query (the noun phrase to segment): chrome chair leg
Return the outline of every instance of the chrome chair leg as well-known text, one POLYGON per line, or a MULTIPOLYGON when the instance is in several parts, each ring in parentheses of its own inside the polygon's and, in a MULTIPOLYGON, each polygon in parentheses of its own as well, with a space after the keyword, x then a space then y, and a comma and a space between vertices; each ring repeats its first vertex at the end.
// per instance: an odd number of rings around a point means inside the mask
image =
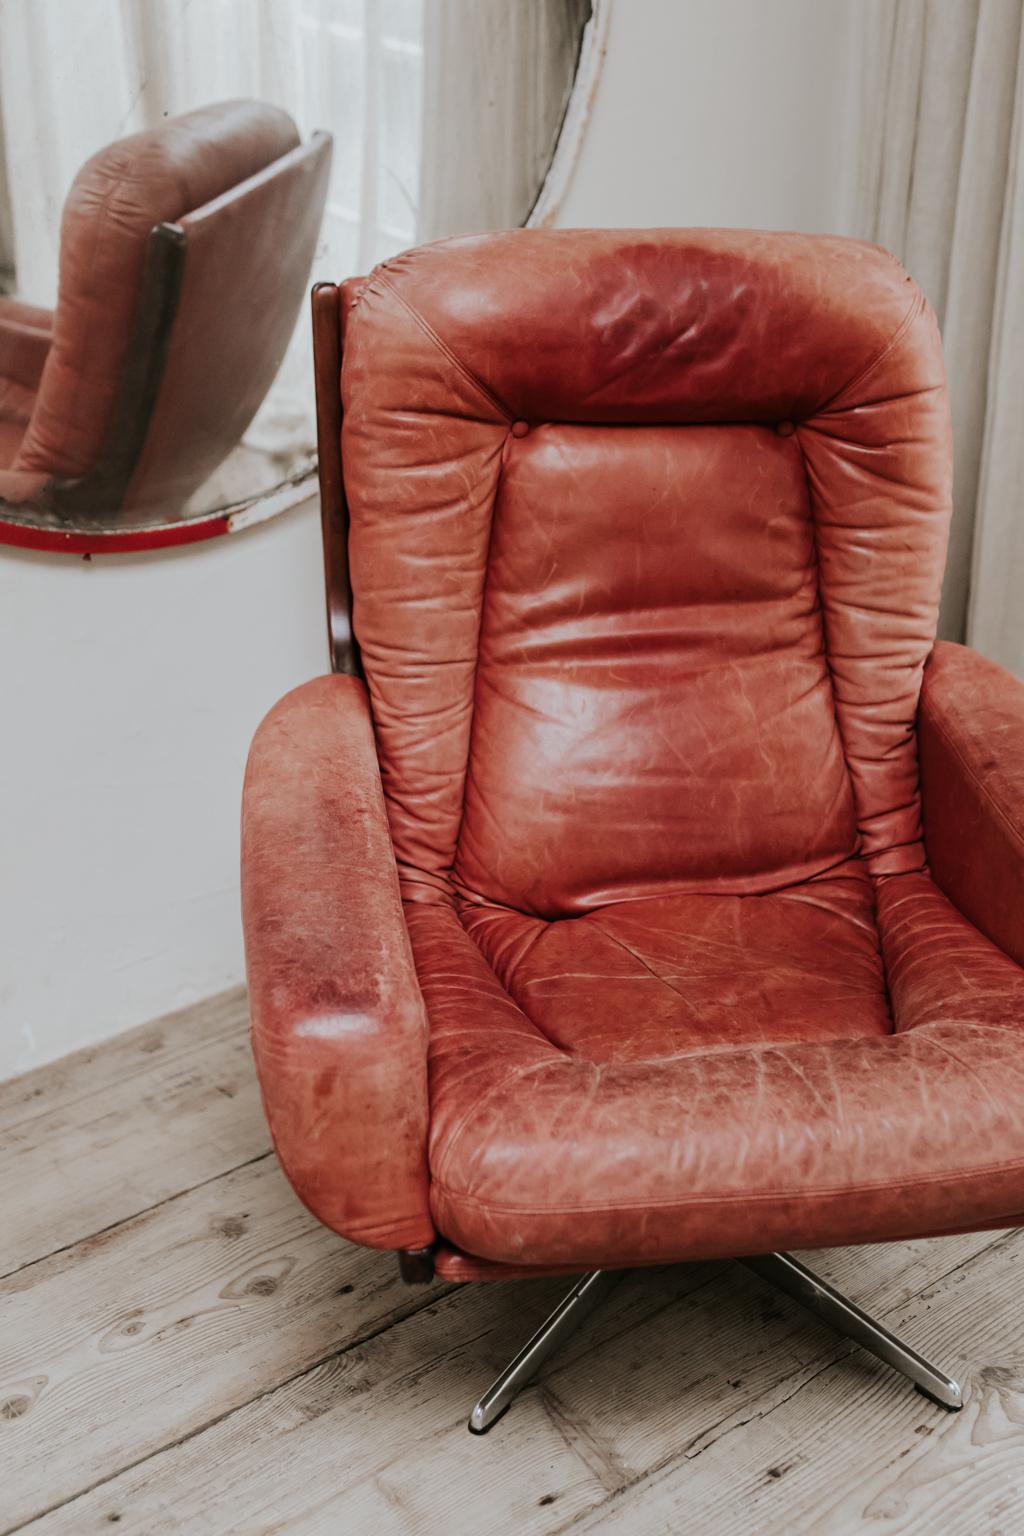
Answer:
POLYGON ((595 1271, 581 1279, 565 1297, 510 1364, 483 1395, 473 1409, 468 1426, 473 1434, 485 1434, 548 1359, 609 1293, 621 1277, 622 1271, 595 1271))
POLYGON ((783 1291, 831 1326, 910 1379, 924 1395, 949 1411, 957 1411, 964 1405, 959 1384, 932 1365, 791 1255, 782 1252, 753 1257, 744 1257, 740 1261, 761 1278, 783 1291))

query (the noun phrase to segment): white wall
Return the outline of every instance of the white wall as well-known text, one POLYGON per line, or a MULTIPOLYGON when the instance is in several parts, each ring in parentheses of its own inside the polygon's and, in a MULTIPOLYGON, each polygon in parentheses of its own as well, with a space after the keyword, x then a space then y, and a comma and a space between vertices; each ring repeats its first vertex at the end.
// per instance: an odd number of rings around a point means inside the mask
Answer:
MULTIPOLYGON (((255 724, 277 695, 326 667, 318 529, 314 510, 306 507, 266 527, 184 550, 94 560, 0 551, 0 718, 4 735, 0 764, 0 1078, 232 984, 242 978, 237 882, 237 808, 245 753, 255 724)), ((562 224, 718 224, 841 230, 848 227, 852 189, 844 169, 843 136, 853 95, 851 19, 858 0, 616 0, 607 59, 587 139, 560 220, 562 224)))
POLYGON ((253 729, 276 696, 327 666, 317 513, 310 504, 266 526, 188 548, 141 556, 78 558, 12 550, 0 551, 0 652, 2 662, 0 787, 0 1078, 232 985, 243 976, 238 901, 238 814, 244 759, 253 729))
POLYGON ((861 68, 859 0, 612 0, 609 46, 581 156, 558 220, 562 226, 725 226, 849 233, 855 217, 856 157, 849 150, 855 139, 861 68))

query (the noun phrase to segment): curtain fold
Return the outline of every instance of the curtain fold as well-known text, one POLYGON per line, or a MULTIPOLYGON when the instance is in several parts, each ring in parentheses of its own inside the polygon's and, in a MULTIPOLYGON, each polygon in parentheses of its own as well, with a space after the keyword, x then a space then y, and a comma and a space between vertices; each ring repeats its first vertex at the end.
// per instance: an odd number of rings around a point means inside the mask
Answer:
POLYGON ((969 643, 1024 676, 1024 459, 1020 423, 1024 415, 1024 34, 1024 0, 871 0, 864 10, 874 87, 866 119, 864 204, 859 222, 864 234, 893 250, 920 282, 936 310, 942 331, 950 381, 955 451, 954 515, 939 632, 969 643))

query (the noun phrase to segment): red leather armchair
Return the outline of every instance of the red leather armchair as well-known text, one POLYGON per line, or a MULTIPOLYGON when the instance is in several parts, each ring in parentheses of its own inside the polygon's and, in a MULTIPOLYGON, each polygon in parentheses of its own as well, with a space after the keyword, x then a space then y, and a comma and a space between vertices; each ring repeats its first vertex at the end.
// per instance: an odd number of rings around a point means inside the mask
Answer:
POLYGON ((402 1250, 406 1273, 461 1279, 592 1270, 473 1413, 482 1430, 621 1268, 739 1255, 955 1408, 960 1388, 778 1249, 868 1242, 1015 1224, 1024 1193, 1024 685, 964 648, 933 643, 950 508, 951 437, 940 338, 924 298, 889 254, 845 240, 754 232, 518 232, 449 241, 396 257, 363 281, 314 292, 323 497, 335 672, 283 698, 259 729, 249 761, 243 818, 243 895, 255 1054, 277 1151, 297 1192, 321 1220, 358 1243, 402 1250))
POLYGON ((317 133, 305 147, 287 113, 255 101, 231 101, 199 109, 106 147, 82 166, 69 193, 62 220, 59 291, 55 313, 0 298, 0 538, 44 548, 109 549, 174 542, 192 532, 179 516, 189 497, 239 442, 279 369, 301 305, 324 209, 331 154, 331 136, 317 133))

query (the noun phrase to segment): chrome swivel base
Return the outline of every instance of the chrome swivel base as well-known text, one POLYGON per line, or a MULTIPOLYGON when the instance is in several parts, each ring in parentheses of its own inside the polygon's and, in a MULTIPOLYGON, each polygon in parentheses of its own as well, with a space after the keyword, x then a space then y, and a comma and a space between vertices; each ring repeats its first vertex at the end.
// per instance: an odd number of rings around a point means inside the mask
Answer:
MULTIPOLYGON (((962 1408, 962 1392, 956 1381, 942 1373, 792 1256, 782 1253, 740 1259, 749 1269, 787 1294, 834 1328, 910 1379, 924 1395, 949 1411, 962 1408)), ((625 1271, 595 1271, 580 1280, 475 1405, 467 1425, 473 1434, 484 1434, 492 1427, 546 1361, 609 1293, 625 1271)))
POLYGON ((595 1271, 581 1279, 563 1299, 553 1312, 477 1403, 470 1416, 468 1427, 475 1434, 485 1434, 508 1408, 514 1399, 532 1379, 542 1365, 576 1329, 610 1292, 625 1271, 595 1271))
POLYGON ((947 1376, 796 1259, 784 1252, 743 1258, 741 1262, 760 1277, 786 1293, 837 1331, 845 1335, 911 1380, 923 1394, 949 1411, 958 1411, 963 1405, 961 1388, 955 1380, 947 1376))

